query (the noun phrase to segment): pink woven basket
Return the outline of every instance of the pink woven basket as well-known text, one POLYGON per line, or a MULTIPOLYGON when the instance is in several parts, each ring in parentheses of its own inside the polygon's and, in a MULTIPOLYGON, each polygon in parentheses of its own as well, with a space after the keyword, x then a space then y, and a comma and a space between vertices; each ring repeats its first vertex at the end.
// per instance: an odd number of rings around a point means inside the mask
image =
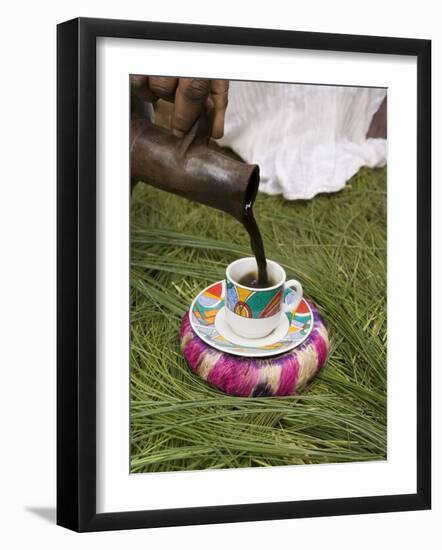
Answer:
POLYGON ((314 306, 309 302, 313 313, 314 323, 311 333, 305 341, 291 351, 278 356, 263 358, 240 357, 219 351, 211 347, 195 335, 191 326, 188 311, 183 317, 180 334, 181 348, 185 359, 192 371, 210 384, 227 394, 234 396, 253 397, 294 395, 300 392, 319 371, 326 362, 329 346, 328 332, 323 320, 314 306))

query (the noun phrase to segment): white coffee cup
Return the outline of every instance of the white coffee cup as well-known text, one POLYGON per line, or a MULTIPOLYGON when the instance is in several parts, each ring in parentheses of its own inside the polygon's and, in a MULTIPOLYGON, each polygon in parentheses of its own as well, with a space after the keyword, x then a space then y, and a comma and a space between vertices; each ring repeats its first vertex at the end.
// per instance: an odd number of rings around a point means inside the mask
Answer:
POLYGON ((243 277, 251 273, 257 273, 257 265, 255 257, 248 257, 234 261, 227 267, 225 280, 226 294, 225 298, 226 314, 226 320, 232 330, 239 336, 253 339, 265 337, 271 333, 281 322, 281 315, 287 312, 294 314, 303 296, 303 290, 300 282, 293 279, 287 281, 285 270, 277 263, 271 260, 267 260, 267 269, 268 277, 273 285, 265 288, 254 288, 244 285, 239 282, 243 277), (284 303, 284 291, 287 287, 293 289, 295 298, 289 305, 284 303))

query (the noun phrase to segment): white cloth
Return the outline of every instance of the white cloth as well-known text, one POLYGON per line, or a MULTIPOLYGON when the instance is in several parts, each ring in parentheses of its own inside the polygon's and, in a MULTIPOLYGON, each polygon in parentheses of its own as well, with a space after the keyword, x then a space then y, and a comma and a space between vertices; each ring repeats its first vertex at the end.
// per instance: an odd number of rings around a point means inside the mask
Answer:
POLYGON ((345 184, 362 166, 377 167, 385 165, 387 156, 387 141, 383 139, 365 139, 372 118, 386 95, 386 89, 271 83, 239 82, 230 81, 229 102, 226 114, 225 134, 218 144, 230 147, 247 162, 259 164, 261 171, 260 191, 273 195, 282 194, 287 199, 309 199, 321 192, 334 192, 343 188, 345 184))

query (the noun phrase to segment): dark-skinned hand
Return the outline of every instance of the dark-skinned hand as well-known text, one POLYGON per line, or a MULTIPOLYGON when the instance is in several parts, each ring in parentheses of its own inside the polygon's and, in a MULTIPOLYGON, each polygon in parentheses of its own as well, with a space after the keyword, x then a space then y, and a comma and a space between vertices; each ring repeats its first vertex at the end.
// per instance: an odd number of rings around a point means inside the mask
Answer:
POLYGON ((212 137, 216 139, 221 138, 224 132, 224 121, 228 98, 229 81, 216 79, 177 78, 171 77, 150 77, 138 75, 131 75, 131 89, 133 94, 146 101, 154 103, 159 99, 165 100, 174 103, 172 118, 172 131, 177 137, 182 137, 187 133, 203 111, 214 109, 214 114, 212 132, 212 137))

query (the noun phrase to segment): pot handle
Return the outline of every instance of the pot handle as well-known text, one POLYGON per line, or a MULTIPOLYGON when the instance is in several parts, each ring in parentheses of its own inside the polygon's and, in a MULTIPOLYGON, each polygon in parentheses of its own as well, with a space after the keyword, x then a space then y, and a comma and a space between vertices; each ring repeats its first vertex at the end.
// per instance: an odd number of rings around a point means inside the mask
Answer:
POLYGON ((180 155, 185 155, 189 148, 194 145, 208 145, 212 132, 214 116, 214 110, 213 108, 208 111, 204 110, 188 132, 179 142, 180 155))

